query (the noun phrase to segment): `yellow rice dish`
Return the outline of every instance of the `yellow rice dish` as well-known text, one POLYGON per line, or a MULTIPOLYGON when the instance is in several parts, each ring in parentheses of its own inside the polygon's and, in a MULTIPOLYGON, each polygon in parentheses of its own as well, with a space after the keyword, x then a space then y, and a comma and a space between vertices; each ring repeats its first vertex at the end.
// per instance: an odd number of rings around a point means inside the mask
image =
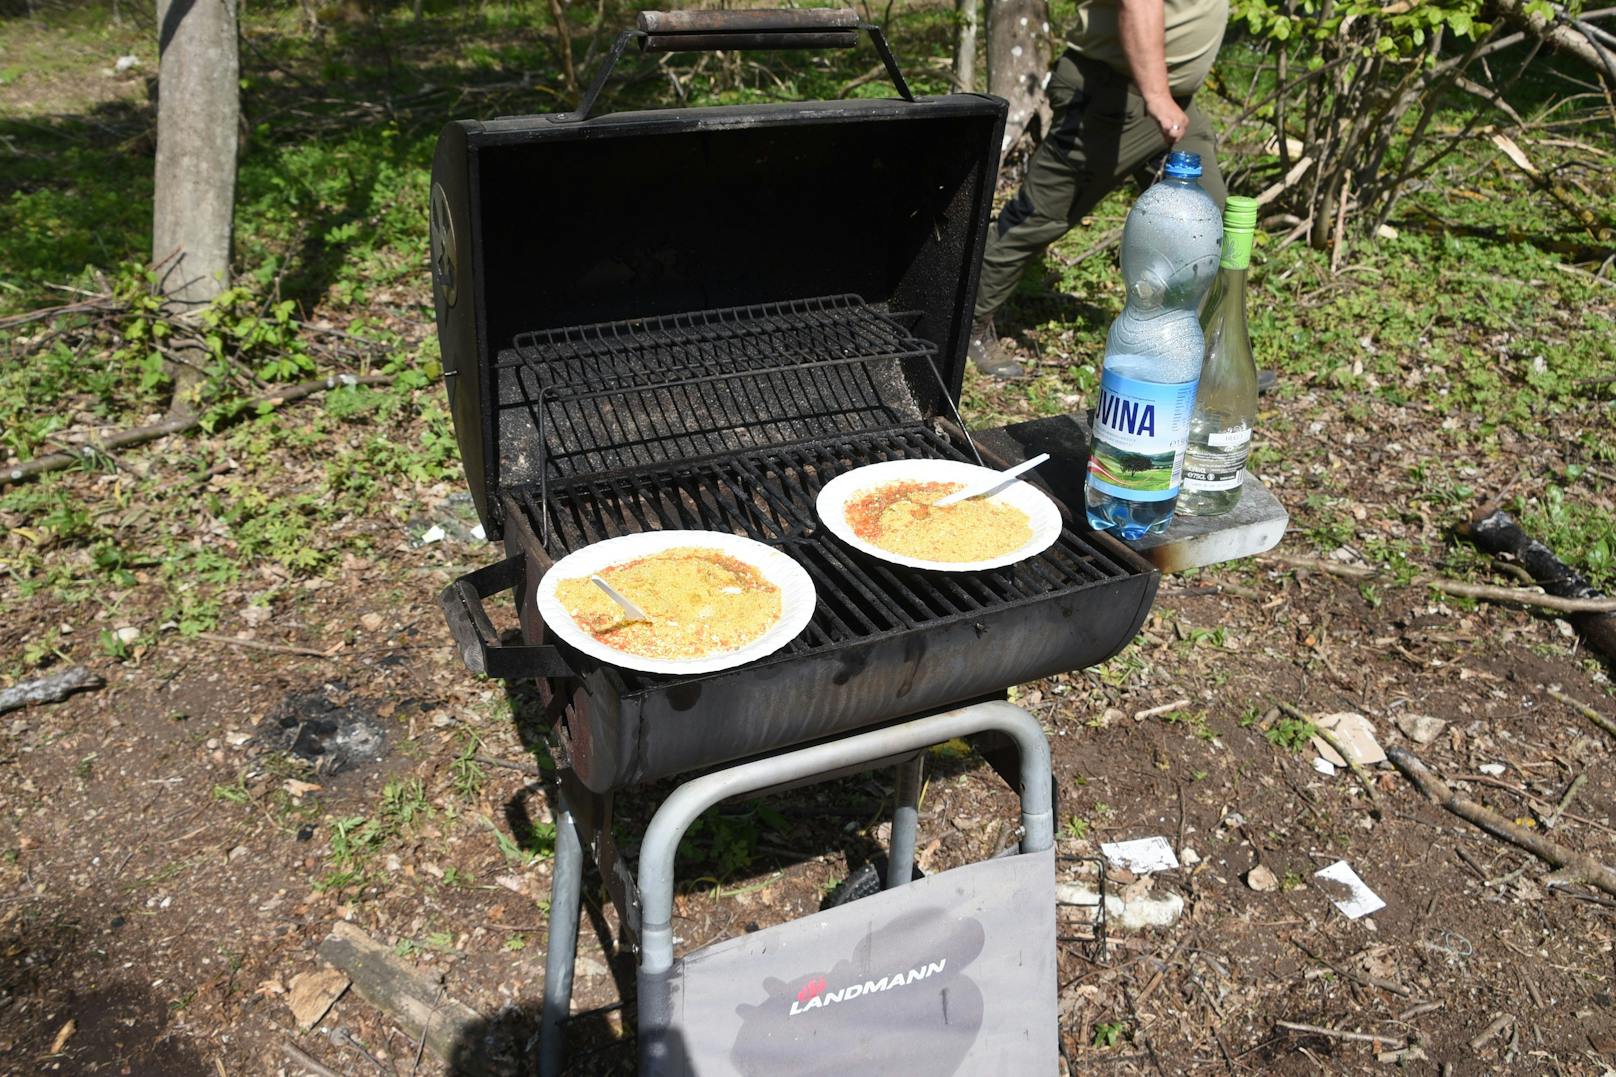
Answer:
POLYGON ((944 508, 933 507, 936 501, 963 488, 964 484, 904 481, 885 484, 847 503, 845 516, 857 536, 886 551, 915 559, 946 563, 972 563, 1000 557, 1024 546, 1033 536, 1029 516, 1019 508, 979 496, 944 508))
POLYGON ((673 660, 705 658, 738 650, 762 636, 781 618, 782 592, 754 566, 708 548, 678 547, 603 569, 598 574, 647 615, 648 621, 631 621, 623 610, 587 577, 561 580, 555 596, 577 624, 604 645, 642 657, 673 660))

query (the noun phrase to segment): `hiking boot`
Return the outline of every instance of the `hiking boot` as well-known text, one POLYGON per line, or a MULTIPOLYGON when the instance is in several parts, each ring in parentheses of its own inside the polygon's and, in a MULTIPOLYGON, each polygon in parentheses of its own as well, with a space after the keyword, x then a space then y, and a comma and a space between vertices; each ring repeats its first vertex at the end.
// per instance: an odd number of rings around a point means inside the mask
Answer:
POLYGON ((969 358, 983 374, 1001 380, 1017 378, 1023 375, 1024 367, 1002 347, 991 317, 977 320, 972 325, 968 350, 969 358))

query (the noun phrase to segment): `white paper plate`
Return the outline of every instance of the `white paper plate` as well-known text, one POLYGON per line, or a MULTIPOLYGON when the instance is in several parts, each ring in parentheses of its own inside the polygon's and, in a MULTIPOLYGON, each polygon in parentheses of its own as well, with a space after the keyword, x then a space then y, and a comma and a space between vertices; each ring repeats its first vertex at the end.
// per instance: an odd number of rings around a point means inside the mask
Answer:
POLYGON ((666 530, 633 534, 605 540, 572 552, 553 565, 537 584, 535 598, 539 614, 548 629, 569 645, 593 657, 618 666, 646 672, 689 675, 727 669, 760 659, 783 647, 804 630, 817 606, 814 586, 806 570, 787 554, 751 539, 727 533, 698 530, 666 530), (601 643, 575 621, 555 596, 561 580, 588 576, 609 567, 674 548, 695 547, 715 551, 752 565, 781 592, 781 616, 767 632, 742 648, 697 659, 656 659, 633 654, 601 643))
POLYGON ((991 496, 994 501, 1015 507, 1028 514, 1033 536, 1021 547, 997 558, 971 562, 943 562, 918 559, 887 551, 857 536, 846 517, 847 505, 871 490, 895 482, 975 483, 996 474, 992 469, 957 461, 930 459, 900 459, 864 466, 838 476, 822 487, 815 506, 822 521, 841 541, 871 556, 904 566, 939 571, 977 571, 1010 565, 1048 549, 1061 534, 1062 522, 1058 507, 1044 492, 1017 478, 991 496))

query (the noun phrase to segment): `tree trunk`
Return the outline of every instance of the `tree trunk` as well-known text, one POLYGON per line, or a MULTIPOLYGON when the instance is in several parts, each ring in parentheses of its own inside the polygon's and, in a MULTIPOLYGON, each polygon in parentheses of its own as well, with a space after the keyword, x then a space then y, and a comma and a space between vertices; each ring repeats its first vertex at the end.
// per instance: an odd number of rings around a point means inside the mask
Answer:
POLYGON ((976 84, 975 76, 979 21, 977 0, 956 0, 956 34, 953 67, 956 92, 974 92, 976 84))
POLYGON ((1001 156, 1019 140, 1035 117, 1047 108, 1044 91, 1048 68, 1047 43, 1049 31, 1049 14, 1046 0, 988 0, 988 92, 1008 100, 1009 108, 1001 156))
MULTIPOLYGON (((202 308, 229 285, 239 112, 237 0, 158 0, 159 54, 159 90, 153 224, 153 261, 159 265, 159 284, 172 317, 184 317, 202 308)), ((175 387, 170 409, 185 409, 202 375, 196 367, 177 363, 169 366, 175 387)))

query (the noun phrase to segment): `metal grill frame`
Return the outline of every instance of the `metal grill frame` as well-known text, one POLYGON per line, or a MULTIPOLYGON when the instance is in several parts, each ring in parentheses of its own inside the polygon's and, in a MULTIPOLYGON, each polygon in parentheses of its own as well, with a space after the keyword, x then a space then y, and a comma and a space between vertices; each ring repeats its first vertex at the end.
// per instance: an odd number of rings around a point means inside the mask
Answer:
MULTIPOLYGON (((813 620, 798 638, 752 667, 788 661, 811 652, 867 643, 887 635, 927 629, 941 622, 975 616, 986 610, 1008 610, 1129 576, 1137 571, 1067 527, 1049 550, 1011 566, 982 572, 942 573, 905 568, 858 553, 830 535, 817 518, 813 505, 824 483, 853 467, 895 459, 968 459, 946 435, 919 423, 897 429, 825 443, 776 447, 752 454, 631 469, 554 486, 547 501, 530 486, 511 491, 511 501, 554 559, 589 544, 626 533, 676 529, 722 530, 741 534, 789 552, 812 576, 819 596, 813 620)), ((675 678, 618 669, 624 690, 631 693, 677 680, 701 680, 701 676, 675 678)))
MULTIPOLYGON (((719 460, 784 438, 793 443, 820 442, 828 435, 873 434, 922 421, 911 379, 926 376, 961 432, 965 427, 936 363, 936 347, 911 335, 900 317, 866 305, 858 295, 846 294, 521 333, 495 366, 500 411, 526 410, 536 433, 540 541, 548 545, 550 483, 681 461, 719 460)), ((965 433, 965 442, 978 463, 982 460, 965 433)))

